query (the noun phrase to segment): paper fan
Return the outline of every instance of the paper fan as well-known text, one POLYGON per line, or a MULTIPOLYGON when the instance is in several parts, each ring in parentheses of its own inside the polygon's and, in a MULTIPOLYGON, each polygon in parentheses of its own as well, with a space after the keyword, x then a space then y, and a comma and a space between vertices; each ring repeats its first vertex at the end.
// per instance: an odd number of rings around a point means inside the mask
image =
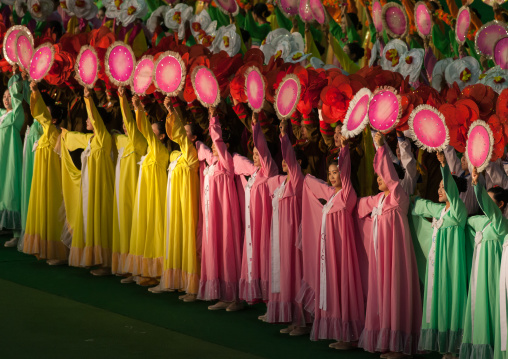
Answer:
POLYGON ((345 138, 351 138, 356 136, 361 133, 369 121, 367 114, 368 114, 369 103, 372 93, 368 88, 361 88, 356 94, 350 102, 344 121, 341 131, 345 138))
POLYGON ((130 84, 134 72, 135 62, 135 56, 130 46, 120 41, 117 41, 110 45, 106 53, 105 60, 105 68, 107 76, 108 76, 114 85, 118 86, 124 86, 130 84))
POLYGON ((265 82, 263 77, 259 71, 257 67, 250 67, 245 74, 245 91, 247 96, 248 102, 249 107, 256 113, 260 111, 263 107, 265 100, 265 82))
POLYGON ((153 74, 154 83, 157 89, 168 96, 176 96, 182 89, 184 87, 186 74, 186 68, 179 53, 168 51, 160 55, 154 66, 154 76, 153 74))
POLYGON ((458 13, 457 18, 455 29, 457 42, 462 45, 467 39, 467 35, 470 27, 471 19, 469 7, 464 6, 460 8, 458 13))
POLYGON ((391 2, 384 5, 382 9, 382 19, 383 27, 390 36, 394 38, 402 38, 406 36, 408 31, 408 19, 406 14, 402 6, 393 2, 391 2))
POLYGON ((16 41, 18 33, 21 31, 27 34, 31 35, 30 31, 24 26, 16 25, 9 28, 6 33, 3 40, 3 51, 4 57, 10 65, 17 64, 18 60, 16 53, 16 41))
POLYGON ((228 15, 231 14, 232 16, 236 16, 239 12, 239 7, 236 1, 234 0, 215 0, 215 2, 220 10, 224 13, 228 15))
POLYGON ((16 44, 15 48, 16 52, 16 56, 20 65, 24 69, 29 69, 31 60, 34 52, 33 43, 33 37, 29 32, 21 31, 16 35, 16 44))
POLYGON ((321 1, 322 0, 309 0, 309 4, 313 17, 318 23, 322 25, 325 24, 327 19, 326 16, 325 10, 321 1))
POLYGON ((398 123, 402 113, 400 102, 400 97, 395 89, 391 87, 383 87, 376 90, 372 96, 369 104, 368 115, 371 127, 378 131, 384 132, 388 132, 395 128, 398 123))
POLYGON ((381 1, 374 1, 372 7, 372 16, 374 24, 375 27, 377 32, 382 33, 383 29, 383 19, 382 21, 383 16, 382 14, 383 10, 382 6, 380 2, 381 1))
POLYGON ((193 87, 197 98, 204 107, 216 107, 220 102, 220 90, 215 76, 212 71, 208 68, 204 66, 197 66, 193 71, 191 77, 193 87))
POLYGON ((294 16, 298 14, 298 7, 299 1, 297 0, 277 0, 277 4, 279 8, 286 17, 290 17, 294 16))
POLYGON ((276 91, 275 98, 275 109, 278 117, 282 120, 289 118, 294 112, 300 99, 301 91, 301 86, 299 78, 293 74, 287 74, 283 79, 279 85, 276 91))
POLYGON ((422 0, 416 3, 414 10, 414 14, 416 26, 419 35, 423 38, 425 38, 431 35, 431 32, 433 23, 431 13, 426 5, 422 0))
POLYGON ((310 5, 310 0, 300 0, 299 9, 299 15, 303 22, 310 22, 314 20, 313 14, 310 5))
POLYGON ((494 20, 487 23, 480 28, 477 32, 475 38, 475 45, 476 51, 481 53, 487 57, 487 58, 491 58, 493 54, 493 46, 499 39, 508 35, 508 30, 507 25, 498 21, 494 20))
POLYGON ((131 83, 131 88, 136 94, 140 95, 144 95, 152 83, 154 71, 154 66, 153 57, 150 55, 146 55, 141 58, 137 63, 134 72, 131 83))
POLYGON ((55 52, 52 43, 44 43, 38 47, 35 51, 30 63, 29 70, 29 74, 31 79, 37 82, 41 81, 47 74, 50 70, 53 64, 54 60, 54 56, 55 52))
POLYGON ((496 65, 498 65, 500 68, 505 70, 508 69, 508 37, 503 37, 498 40, 495 44, 493 50, 493 59, 496 65))
POLYGON ((492 132, 488 124, 481 120, 476 120, 471 126, 468 133, 468 137, 466 143, 466 149, 465 153, 468 161, 472 166, 477 168, 479 172, 483 171, 489 163, 493 152, 494 140, 492 132))
POLYGON ((449 133, 446 125, 444 116, 436 109, 428 105, 423 104, 415 108, 410 115, 408 122, 412 137, 416 140, 417 146, 425 150, 432 152, 439 152, 444 150, 449 143, 449 133))
POLYGON ((99 62, 97 54, 94 48, 88 45, 84 45, 81 49, 76 60, 75 67, 75 71, 77 75, 77 80, 81 85, 89 88, 93 88, 98 76, 99 62))

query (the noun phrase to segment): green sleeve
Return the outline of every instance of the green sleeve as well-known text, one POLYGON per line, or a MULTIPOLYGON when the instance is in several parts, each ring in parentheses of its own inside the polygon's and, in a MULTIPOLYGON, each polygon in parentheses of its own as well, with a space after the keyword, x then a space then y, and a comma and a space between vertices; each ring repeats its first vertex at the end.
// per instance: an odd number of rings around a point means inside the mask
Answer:
POLYGON ((279 28, 284 28, 290 31, 292 27, 292 23, 290 19, 286 17, 278 7, 279 6, 275 6, 275 10, 276 20, 279 28))
POLYGON ((356 42, 360 43, 361 41, 359 34, 353 26, 348 26, 347 29, 347 36, 348 42, 356 42))
POLYGON ((433 201, 417 198, 414 204, 413 213, 419 216, 427 218, 439 218, 444 205, 431 202, 433 201))
POLYGON ((460 223, 466 224, 467 216, 467 211, 464 203, 460 197, 458 189, 454 179, 453 178, 449 167, 446 165, 445 167, 441 167, 441 172, 443 177, 443 181, 444 187, 448 200, 450 203, 450 214, 460 223))
POLYGON ((432 30, 432 40, 435 46, 440 52, 444 57, 452 57, 449 38, 447 34, 448 32, 446 29, 447 26, 445 26, 445 33, 442 33, 438 25, 433 25, 432 30))
POLYGON ((228 16, 221 11, 216 7, 212 6, 208 7, 208 12, 213 22, 215 19, 217 22, 217 28, 221 27, 222 26, 226 26, 230 25, 230 21, 228 16))
POLYGON ((448 34, 449 36, 449 41, 452 46, 453 50, 452 56, 455 57, 459 57, 459 45, 457 41, 456 40, 455 32, 453 29, 451 32, 450 30, 448 34))
POLYGON ((475 185, 474 188, 475 194, 481 209, 489 219, 492 227, 496 234, 503 237, 508 234, 508 220, 504 218, 503 214, 501 211, 488 194, 484 187, 481 185, 475 185))
POLYGON ((330 19, 329 24, 329 28, 330 32, 341 45, 342 46, 344 45, 343 41, 344 39, 344 35, 341 26, 334 21, 335 20, 330 19))
POLYGON ((375 43, 376 41, 376 36, 377 32, 375 27, 374 24, 369 24, 370 38, 371 43, 375 43))

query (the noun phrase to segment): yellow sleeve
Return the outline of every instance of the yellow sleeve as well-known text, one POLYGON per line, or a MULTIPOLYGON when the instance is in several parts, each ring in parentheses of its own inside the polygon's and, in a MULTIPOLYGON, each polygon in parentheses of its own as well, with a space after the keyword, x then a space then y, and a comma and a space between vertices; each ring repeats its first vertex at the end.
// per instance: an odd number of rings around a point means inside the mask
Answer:
POLYGON ((49 127, 52 123, 52 119, 47 107, 42 98, 38 90, 31 93, 30 106, 32 117, 38 121, 42 126, 45 132, 46 132, 49 127))
POLYGON ((353 74, 360 70, 360 67, 349 58, 344 52, 342 48, 336 39, 332 36, 330 38, 330 45, 332 46, 333 52, 339 61, 340 64, 344 70, 350 74, 353 74))
POLYGON ((88 145, 89 140, 93 136, 90 134, 84 134, 79 132, 67 131, 64 133, 62 133, 62 139, 64 140, 63 144, 64 144, 68 151, 73 151, 79 149, 85 149, 88 145))
POLYGON ((93 124, 94 129, 94 133, 102 144, 105 137, 109 135, 109 133, 106 128, 102 119, 97 110, 93 100, 90 98, 85 98, 85 102, 88 116, 93 124))
POLYGON ((188 138, 183 124, 181 119, 179 115, 175 112, 171 113, 173 114, 168 114, 166 121, 166 130, 169 138, 180 146, 180 150, 185 158, 187 162, 191 167, 198 164, 198 160, 196 148, 188 138))

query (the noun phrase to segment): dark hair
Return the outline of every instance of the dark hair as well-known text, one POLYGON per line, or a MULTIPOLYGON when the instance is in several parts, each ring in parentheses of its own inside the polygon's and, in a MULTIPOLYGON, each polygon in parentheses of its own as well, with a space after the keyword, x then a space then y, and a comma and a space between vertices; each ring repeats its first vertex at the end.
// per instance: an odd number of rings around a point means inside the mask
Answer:
POLYGON ((305 170, 308 166, 308 161, 307 157, 304 152, 304 151, 297 147, 294 147, 294 150, 296 158, 297 161, 301 161, 300 166, 302 170, 305 170))
POLYGON ((56 105, 55 101, 46 93, 41 93, 41 96, 44 102, 48 108, 51 116, 51 120, 56 120, 54 125, 59 125, 67 116, 67 110, 64 108, 60 106, 56 105))
POLYGON ((345 45, 347 45, 349 49, 350 57, 350 59, 352 54, 356 55, 354 61, 357 61, 364 57, 365 51, 361 45, 359 43, 355 42, 350 42, 345 45))
POLYGON ((164 134, 165 136, 163 140, 160 141, 166 146, 169 139, 166 132, 165 121, 157 121, 152 124, 155 124, 159 132, 159 134, 164 134))
POLYGON ((503 212, 508 203, 508 191, 501 187, 497 186, 496 186, 489 189, 488 192, 493 193, 495 201, 497 202, 501 202, 501 200, 504 204, 501 209, 503 212))
POLYGON ((480 12, 475 8, 471 7, 469 8, 481 21, 481 16, 480 12))
POLYGON ((240 30, 243 42, 246 43, 250 40, 251 37, 249 32, 245 30, 240 28, 240 30))
POLYGON ((253 8, 253 10, 252 10, 255 15, 259 17, 265 19, 270 16, 271 13, 270 12, 268 9, 267 5, 263 3, 257 3, 253 8))
POLYGON ((347 13, 347 15, 349 18, 351 22, 354 26, 355 29, 360 30, 361 30, 363 26, 359 21, 359 19, 356 13, 347 13))
POLYGON ((466 192, 467 188, 467 181, 465 178, 452 175, 453 178, 456 184, 457 188, 460 194, 461 193, 466 192))
POLYGON ((99 115, 105 124, 109 123, 111 119, 111 116, 104 107, 100 106, 98 106, 97 109, 97 111, 99 115))
POLYGON ((396 163, 393 163, 395 169, 400 180, 402 180, 405 176, 405 172, 404 168, 400 165, 396 163))
POLYGON ((335 158, 333 157, 329 159, 327 163, 327 169, 332 165, 334 165, 338 167, 338 158, 335 158))
POLYGON ((47 23, 46 28, 47 29, 51 29, 52 31, 56 36, 57 41, 60 39, 64 32, 64 29, 61 23, 57 21, 51 21, 47 23))
POLYGON ((193 136, 196 136, 196 141, 204 142, 203 130, 202 129, 199 125, 193 122, 188 123, 186 124, 190 127, 190 131, 193 136))
POLYGON ((106 10, 106 7, 104 6, 103 5, 100 9, 99 7, 99 11, 103 11, 105 14, 106 10))

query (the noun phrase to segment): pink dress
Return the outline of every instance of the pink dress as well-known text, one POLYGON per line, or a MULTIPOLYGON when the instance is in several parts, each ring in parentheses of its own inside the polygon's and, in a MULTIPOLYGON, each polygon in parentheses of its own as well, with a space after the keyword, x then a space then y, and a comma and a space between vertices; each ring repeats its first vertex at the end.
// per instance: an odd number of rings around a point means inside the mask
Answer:
POLYGON ((218 157, 214 157, 210 149, 200 142, 196 143, 199 161, 205 161, 209 164, 202 173, 203 179, 201 190, 202 217, 202 239, 201 276, 198 295, 199 300, 219 300, 227 302, 238 300, 238 284, 240 276, 241 262, 241 247, 242 231, 240 213, 235 183, 233 157, 228 153, 226 145, 222 139, 222 134, 218 118, 210 118, 210 135, 217 149, 218 157))
POLYGON ((267 182, 268 178, 278 175, 278 168, 271 156, 263 133, 258 123, 253 128, 254 145, 260 154, 261 168, 256 167, 249 159, 239 155, 234 156, 235 173, 241 176, 245 195, 244 208, 244 221, 245 231, 241 273, 239 298, 253 304, 258 299, 268 300, 269 262, 271 215, 272 211, 271 198, 267 182), (250 176, 248 182, 244 176, 250 176))
POLYGON ((355 241, 359 236, 353 218, 357 198, 350 179, 351 166, 349 148, 345 147, 339 154, 339 169, 342 182, 342 189, 338 192, 326 183, 310 175, 305 178, 303 194, 304 204, 302 212, 305 219, 302 223, 302 250, 304 254, 304 272, 308 282, 314 293, 314 319, 310 340, 329 339, 346 342, 358 341, 365 324, 365 311, 364 298, 355 241), (321 204, 320 199, 327 200, 326 205, 321 204))
POLYGON ((269 299, 268 303, 267 322, 274 323, 292 323, 299 326, 304 326, 308 321, 301 305, 296 302, 296 296, 300 291, 302 276, 302 257, 299 245, 299 235, 302 216, 302 193, 304 178, 287 134, 281 138, 282 155, 288 165, 289 182, 286 175, 280 175, 270 178, 267 182, 272 198, 272 213, 270 255, 269 299))
POLYGON ((384 193, 369 197, 361 198, 358 203, 358 213, 360 218, 372 217, 372 235, 364 240, 369 258, 367 307, 365 327, 359 341, 359 346, 369 352, 383 352, 387 351, 400 352, 409 355, 415 354, 418 347, 419 334, 421 322, 422 308, 417 267, 407 216, 409 205, 409 198, 400 184, 398 176, 387 152, 388 148, 384 145, 378 149, 374 161, 374 170, 385 182, 390 192, 388 196, 384 197, 384 193))

